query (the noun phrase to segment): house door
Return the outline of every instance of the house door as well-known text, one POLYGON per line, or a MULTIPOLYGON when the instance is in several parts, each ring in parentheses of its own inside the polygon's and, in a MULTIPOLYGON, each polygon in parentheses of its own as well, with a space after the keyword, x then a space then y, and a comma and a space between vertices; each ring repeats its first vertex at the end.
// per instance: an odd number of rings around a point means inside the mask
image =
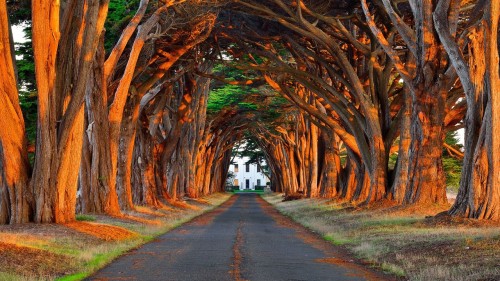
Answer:
POLYGON ((245 181, 246 189, 250 189, 250 183, 249 179, 246 179, 245 181))

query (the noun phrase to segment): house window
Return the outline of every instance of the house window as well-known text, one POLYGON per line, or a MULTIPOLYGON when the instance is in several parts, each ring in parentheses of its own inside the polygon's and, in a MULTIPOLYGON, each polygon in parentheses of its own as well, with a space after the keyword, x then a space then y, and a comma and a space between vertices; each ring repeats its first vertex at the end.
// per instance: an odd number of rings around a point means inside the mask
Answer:
POLYGON ((239 182, 238 179, 234 179, 233 185, 235 186, 239 186, 239 182))
POLYGON ((237 173, 238 171, 238 164, 234 164, 234 172, 237 173))
POLYGON ((261 180, 259 179, 257 179, 257 186, 261 186, 261 180))
POLYGON ((261 165, 257 165, 257 172, 260 172, 261 171, 260 166, 261 165))
POLYGON ((246 172, 250 172, 250 164, 248 163, 246 163, 246 172))

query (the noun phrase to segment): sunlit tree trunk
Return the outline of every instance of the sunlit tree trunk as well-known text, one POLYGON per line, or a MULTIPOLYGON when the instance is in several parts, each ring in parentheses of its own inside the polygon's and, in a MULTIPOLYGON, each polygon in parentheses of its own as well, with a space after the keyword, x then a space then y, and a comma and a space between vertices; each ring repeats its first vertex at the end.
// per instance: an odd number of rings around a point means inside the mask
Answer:
POLYGON ((2 0, 0 2, 0 117, 0 224, 11 223, 24 223, 31 220, 33 211, 33 196, 29 186, 29 172, 30 168, 27 155, 27 142, 25 132, 25 125, 19 102, 15 70, 14 71, 13 51, 11 47, 12 40, 7 10, 6 1, 2 0))
POLYGON ((59 1, 45 1, 33 0, 32 5, 33 27, 33 48, 35 56, 35 65, 38 93, 38 120, 36 152, 32 184, 34 191, 37 195, 35 221, 40 222, 56 222, 61 223, 74 220, 75 216, 77 182, 82 149, 84 115, 83 106, 86 86, 94 56, 107 13, 107 7, 108 1, 71 1, 65 4, 65 8, 60 15, 59 1))
POLYGON ((407 191, 408 183, 409 161, 410 133, 411 121, 411 98, 405 92, 404 102, 400 126, 399 142, 398 155, 397 161, 394 172, 394 179, 390 191, 388 195, 390 199, 395 201, 400 204, 403 203, 407 191))
POLYGON ((436 0, 426 0, 421 2, 414 1, 415 28, 417 41, 416 46, 416 75, 412 83, 410 93, 412 100, 409 155, 408 186, 403 203, 412 204, 417 203, 438 203, 443 204, 447 203, 445 177, 442 160, 442 152, 444 137, 444 128, 445 106, 448 82, 443 67, 445 54, 441 44, 436 36, 432 19, 432 15, 436 0))
MULTIPOLYGON (((408 181, 403 202, 409 204, 446 203, 445 178, 442 161, 442 145, 444 138, 444 123, 446 95, 450 87, 446 71, 446 58, 443 48, 436 36, 432 18, 433 10, 437 1, 433 0, 426 0, 420 1, 410 0, 411 10, 413 14, 414 24, 413 28, 407 25, 394 10, 391 1, 383 0, 381 5, 375 6, 385 12, 406 45, 410 54, 414 59, 407 59, 408 63, 403 64, 399 56, 392 47, 383 33, 376 24, 374 18, 371 14, 366 0, 362 0, 361 2, 369 27, 388 56, 394 63, 395 68, 398 72, 408 88, 412 102, 409 152, 408 157, 408 181)), ((403 172, 400 168, 399 172, 403 172)))
POLYGON ((447 0, 441 0, 437 8, 434 19, 437 31, 462 83, 466 96, 467 103, 464 161, 459 191, 455 203, 449 212, 450 214, 472 218, 481 219, 500 220, 500 138, 497 133, 500 125, 500 99, 498 95, 500 91, 498 28, 500 16, 500 3, 496 1, 487 1, 481 2, 483 14, 479 21, 470 25, 468 49, 469 61, 465 60, 462 47, 455 42, 453 26, 454 26, 453 18, 445 16, 453 11, 454 2, 447 0))
MULTIPOLYGON (((444 204, 447 202, 446 195, 446 187, 444 171, 442 160, 442 152, 444 135, 444 104, 447 91, 440 83, 434 86, 424 83, 420 83, 414 94, 410 129, 410 143, 408 159, 409 160, 408 171, 408 185, 404 199, 404 203, 410 204, 427 203, 439 203, 444 204)), ((426 77, 432 76, 431 72, 427 74, 421 73, 426 77)))
POLYGON ((336 197, 339 193, 339 188, 340 180, 339 176, 341 167, 340 162, 340 158, 338 148, 338 144, 335 140, 335 136, 328 136, 327 133, 322 133, 320 139, 319 149, 320 163, 320 182, 319 186, 320 190, 320 196, 326 198, 332 198, 336 197))
POLYGON ((82 212, 99 213, 107 213, 111 209, 109 205, 112 201, 114 184, 110 180, 109 174, 111 173, 111 158, 109 152, 109 140, 108 136, 109 128, 109 124, 106 119, 107 111, 107 94, 105 82, 103 78, 104 48, 103 36, 102 35, 88 82, 87 91, 85 98, 85 115, 86 121, 85 132, 83 137, 82 166, 80 169, 80 203, 82 212))

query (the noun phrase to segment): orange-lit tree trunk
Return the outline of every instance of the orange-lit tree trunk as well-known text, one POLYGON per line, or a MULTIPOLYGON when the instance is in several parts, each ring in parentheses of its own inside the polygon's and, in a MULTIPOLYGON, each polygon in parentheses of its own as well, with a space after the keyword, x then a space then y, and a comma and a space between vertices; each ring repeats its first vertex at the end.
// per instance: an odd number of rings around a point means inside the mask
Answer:
POLYGON ((447 79, 443 72, 444 51, 435 33, 432 15, 436 0, 426 0, 416 4, 415 25, 417 42, 416 47, 416 61, 417 65, 416 76, 413 80, 412 90, 410 90, 412 101, 409 156, 409 181, 404 203, 439 203, 443 204, 447 202, 445 177, 442 160, 442 154, 444 135, 445 104, 448 91, 447 86, 447 79))
MULTIPOLYGON (((199 132, 199 142, 196 148, 196 159, 189 165, 194 165, 194 183, 193 188, 195 188, 197 195, 206 195, 215 192, 223 191, 225 187, 227 175, 231 158, 231 153, 234 143, 241 139, 242 132, 249 127, 249 123, 244 114, 239 116, 239 111, 235 109, 223 109, 214 116, 206 117, 204 112, 198 120, 192 124, 194 125, 199 122, 199 126, 193 126, 191 132, 199 132), (202 123, 205 123, 204 128, 200 127, 202 123)), ((199 89, 204 93, 199 100, 207 99, 208 95, 208 83, 199 89)), ((186 192, 191 188, 188 185, 186 192)), ((203 109, 199 108, 199 110, 206 111, 203 109)))
POLYGON ((70 1, 65 3, 64 10, 60 11, 59 1, 46 1, 32 0, 33 45, 38 93, 38 112, 37 141, 32 186, 37 195, 35 221, 40 222, 56 222, 61 223, 74 220, 75 216, 77 184, 83 137, 84 99, 87 82, 94 56, 107 13, 108 1, 70 1))
POLYGON ((27 143, 25 131, 25 124, 19 103, 16 78, 14 67, 11 32, 8 17, 6 1, 2 0, 0 2, 0 117, 0 224, 11 223, 23 223, 28 222, 32 219, 33 205, 33 196, 29 186, 29 172, 30 168, 27 155, 27 143))
POLYGON ((338 146, 340 145, 336 140, 335 136, 331 136, 324 132, 321 133, 320 141, 318 147, 319 160, 320 180, 319 186, 320 190, 320 196, 326 198, 333 198, 338 195, 339 191, 341 164, 340 159, 338 146))
MULTIPOLYGON (((197 88, 190 105, 189 115, 183 118, 189 120, 189 129, 185 138, 186 146, 186 160, 188 164, 186 168, 187 177, 186 180, 186 184, 184 192, 187 197, 193 198, 197 198, 200 192, 199 187, 196 183, 195 179, 197 175, 197 155, 199 152, 207 117, 207 107, 208 97, 210 90, 210 80, 202 77, 197 77, 197 88)), ((208 65, 203 67, 204 71, 210 71, 211 67, 208 65)))
POLYGON ((453 27, 458 19, 448 16, 454 9, 457 1, 440 0, 433 19, 438 33, 462 83, 466 96, 467 104, 464 164, 462 174, 459 191, 455 203, 449 212, 453 215, 479 219, 500 220, 500 137, 497 132, 500 127, 500 99, 498 95, 500 91, 500 67, 498 38, 500 14, 500 3, 496 1, 486 1, 476 4, 483 6, 476 10, 483 12, 478 22, 470 23, 468 33, 469 42, 467 47, 469 58, 468 63, 461 50, 467 49, 457 43, 459 36, 455 36, 453 27))
POLYGON ((364 183, 364 179, 361 175, 365 174, 364 166, 360 162, 359 158, 348 148, 347 149, 348 155, 345 166, 342 171, 341 176, 341 181, 339 193, 338 198, 342 201, 353 201, 355 197, 354 195, 356 190, 359 190, 364 183))
POLYGON ((180 74, 174 84, 162 86, 160 91, 150 91, 141 102, 141 123, 135 143, 133 169, 135 169, 133 186, 135 197, 134 201, 140 204, 146 204, 158 207, 171 200, 178 200, 185 195, 196 197, 199 191, 190 186, 195 175, 191 175, 196 166, 194 156, 198 149, 200 129, 201 126, 205 126, 204 122, 206 111, 206 99, 208 95, 210 80, 202 77, 196 77, 189 73, 180 74))
MULTIPOLYGON (((101 37, 94 61, 93 67, 85 99, 86 103, 86 123, 84 141, 84 148, 82 154, 82 165, 80 173, 80 183, 78 196, 80 211, 98 213, 119 214, 119 208, 116 190, 116 182, 112 164, 118 160, 111 157, 111 140, 109 136, 110 126, 108 119, 108 87, 113 83, 112 79, 115 73, 118 62, 131 38, 145 14, 149 1, 141 0, 137 12, 123 31, 119 39, 105 61, 104 33, 101 37)), ((129 210, 132 203, 128 203, 124 208, 129 210)))
MULTIPOLYGON (((338 174, 337 166, 340 167, 340 159, 335 154, 334 143, 330 142, 333 138, 325 133, 308 117, 302 113, 298 112, 287 116, 281 125, 273 128, 280 134, 276 135, 263 126, 252 129, 252 134, 257 138, 257 142, 263 151, 271 171, 271 188, 278 192, 283 192, 287 195, 303 197, 332 197, 337 194, 338 174)), ((314 100, 313 96, 303 94, 302 98, 313 104, 314 100)))
POLYGON ((180 90, 174 99, 176 112, 169 113, 173 115, 170 121, 172 128, 167 138, 162 141, 165 147, 162 152, 161 159, 162 164, 161 175, 163 179, 162 188, 169 198, 176 200, 183 196, 185 192, 185 186, 187 183, 186 173, 191 163, 187 156, 189 153, 189 144, 188 139, 190 134, 190 130, 194 128, 192 122, 194 119, 194 108, 198 99, 198 94, 201 94, 200 87, 205 87, 202 83, 189 74, 185 74, 184 78, 179 81, 183 84, 179 86, 180 90))
POLYGON ((395 11, 390 0, 382 0, 383 4, 376 7, 380 11, 385 12, 408 48, 411 57, 405 65, 399 56, 389 43, 384 33, 380 30, 371 13, 366 0, 362 0, 361 4, 368 24, 373 34, 388 56, 394 63, 395 68, 400 75, 409 91, 412 102, 411 115, 411 127, 409 133, 410 141, 408 159, 408 185, 402 185, 406 188, 403 203, 408 204, 447 203, 446 194, 445 178, 442 161, 442 145, 444 137, 445 104, 450 83, 446 67, 446 55, 435 33, 432 17, 433 10, 437 0, 411 1, 414 24, 413 28, 407 25, 395 11))
MULTIPOLYGON (((427 203, 437 203, 444 204, 447 202, 446 195, 446 187, 444 171, 442 160, 442 152, 444 135, 444 104, 447 91, 439 82, 434 86, 428 83, 436 83, 432 78, 428 82, 419 82, 413 97, 413 105, 411 117, 410 134, 410 138, 408 176, 408 186, 404 199, 404 203, 410 204, 427 203)), ((421 72, 422 77, 433 77, 432 73, 421 72)))
POLYGON ((134 77, 126 69, 136 69, 140 53, 147 37, 148 33, 160 19, 160 13, 157 12, 156 17, 152 17, 145 23, 139 32, 132 48, 133 60, 129 60, 123 77, 116 91, 116 96, 111 106, 109 117, 110 123, 113 124, 119 120, 122 123, 120 131, 114 124, 110 128, 110 135, 112 140, 111 151, 113 160, 113 152, 118 159, 119 165, 116 165, 116 175, 117 189, 119 197, 125 197, 126 200, 121 200, 122 206, 124 201, 131 202, 131 183, 133 155, 133 151, 135 139, 136 127, 140 114, 140 103, 144 96, 158 83, 165 79, 167 74, 177 61, 197 45, 203 42, 209 36, 214 24, 215 18, 212 14, 206 17, 196 24, 190 27, 189 38, 182 42, 182 44, 176 45, 169 51, 162 51, 162 60, 151 75, 134 81, 134 77), (123 94, 130 89, 133 81, 134 96, 132 99, 122 100, 125 96, 123 94), (119 95, 121 99, 116 99, 119 95), (113 141, 119 141, 114 144, 113 141))
POLYGON ((399 133, 399 143, 397 163, 393 174, 394 178, 389 194, 389 199, 393 200, 400 204, 404 202, 406 192, 408 187, 409 157, 410 138, 411 118, 411 99, 406 89, 405 91, 403 99, 404 103, 402 111, 399 133))
POLYGON ((158 22, 162 14, 168 9, 170 5, 161 5, 144 23, 138 26, 137 25, 146 9, 148 1, 141 1, 140 6, 136 15, 137 22, 133 21, 128 26, 129 29, 124 38, 118 42, 105 65, 104 79, 109 83, 119 58, 132 34, 137 28, 137 33, 127 60, 127 64, 114 93, 107 116, 109 124, 109 132, 108 136, 110 140, 109 152, 111 161, 111 172, 109 173, 110 195, 107 202, 107 213, 120 213, 120 201, 122 209, 131 209, 132 197, 130 184, 132 159, 135 136, 136 125, 139 114, 139 105, 141 98, 145 95, 149 88, 143 90, 138 97, 137 90, 133 89, 132 101, 128 97, 133 80, 139 57, 150 32, 158 22))
POLYGON ((103 79, 102 66, 104 62, 104 55, 103 36, 101 36, 101 40, 97 51, 91 73, 88 80, 87 92, 85 98, 85 132, 83 138, 82 165, 80 169, 79 182, 80 180, 79 201, 80 211, 86 213, 106 213, 108 209, 107 205, 110 197, 110 188, 109 175, 111 172, 111 159, 109 153, 109 140, 108 135, 109 129, 109 125, 106 119, 107 109, 107 94, 105 82, 103 79))

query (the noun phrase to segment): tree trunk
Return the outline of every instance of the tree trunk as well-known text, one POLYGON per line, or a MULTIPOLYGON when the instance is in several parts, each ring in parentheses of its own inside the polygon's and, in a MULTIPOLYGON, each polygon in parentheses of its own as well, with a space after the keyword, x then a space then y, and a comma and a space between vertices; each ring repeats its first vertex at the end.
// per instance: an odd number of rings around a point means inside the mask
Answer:
POLYGON ((411 99, 406 90, 403 98, 404 104, 402 110, 403 117, 402 115, 400 126, 399 143, 398 156, 396 165, 393 173, 394 175, 394 179, 390 191, 388 195, 388 199, 393 200, 399 204, 403 204, 408 187, 409 157, 410 139, 411 117, 411 99))
POLYGON ((432 203, 443 204, 447 203, 445 178, 442 160, 442 146, 444 139, 444 128, 445 104, 449 86, 444 66, 446 59, 446 55, 443 48, 436 35, 432 17, 436 0, 425 0, 420 2, 416 1, 412 11, 414 11, 416 40, 415 51, 416 65, 415 76, 412 80, 412 84, 408 85, 412 99, 409 158, 408 185, 404 200, 404 204, 427 204, 432 203))
POLYGON ((339 181, 340 163, 340 159, 337 148, 338 144, 335 140, 335 136, 329 137, 326 133, 322 133, 320 140, 319 148, 320 162, 321 163, 320 170, 320 196, 324 198, 333 198, 337 196, 339 192, 339 181), (320 159, 322 155, 323 159, 320 159))
POLYGON ((109 124, 107 121, 107 93, 104 79, 102 66, 104 62, 104 48, 103 35, 101 38, 92 70, 88 80, 87 92, 85 99, 86 119, 87 119, 84 137, 84 143, 81 172, 80 173, 80 184, 82 199, 81 204, 83 212, 117 214, 113 207, 116 203, 115 183, 110 181, 111 165, 111 159, 109 151, 109 124))
POLYGON ((119 211, 120 209, 127 210, 133 210, 132 195, 132 187, 131 182, 132 174, 134 149, 136 137, 136 133, 139 116, 139 106, 142 96, 138 97, 137 95, 127 100, 126 106, 123 114, 124 118, 121 125, 118 151, 117 158, 111 158, 116 159, 117 167, 115 178, 116 180, 116 185, 117 203, 120 203, 114 208, 119 211))
POLYGON ((38 0, 32 2, 32 15, 33 49, 35 57, 35 69, 37 85, 38 105, 37 137, 35 161, 33 175, 31 184, 34 191, 37 195, 35 220, 38 222, 52 222, 56 221, 55 216, 57 190, 55 189, 56 185, 54 177, 55 173, 52 161, 57 152, 56 133, 55 98, 56 63, 57 51, 60 36, 59 27, 59 2, 55 1, 50 2, 38 0), (52 34, 52 36, 46 36, 46 34, 52 34))
POLYGON ((71 1, 67 3, 61 17, 59 1, 44 1, 34 0, 32 4, 33 26, 33 48, 35 56, 35 65, 38 90, 38 112, 37 143, 32 184, 34 190, 37 195, 35 221, 40 222, 55 222, 62 223, 74 220, 75 216, 77 183, 83 142, 83 126, 84 116, 83 105, 87 80, 93 60, 97 46, 107 13, 107 7, 108 1, 71 1))
POLYGON ((484 14, 481 23, 472 27, 470 34, 469 65, 474 67, 467 68, 465 61, 459 54, 458 48, 446 39, 448 30, 438 29, 445 43, 445 47, 449 53, 456 68, 465 90, 468 108, 465 122, 466 126, 464 163, 459 191, 455 202, 449 214, 478 219, 500 220, 500 137, 497 132, 500 128, 500 99, 498 95, 500 91, 498 32, 498 27, 500 15, 500 3, 496 1, 489 1, 484 8, 484 14))
POLYGON ((24 119, 19 104, 17 85, 10 39, 10 25, 7 14, 6 0, 0 0, 0 75, 1 79, 0 90, 0 127, 0 224, 11 223, 24 223, 30 221, 32 217, 33 201, 33 196, 31 191, 28 187, 29 183, 29 178, 28 174, 30 169, 27 154, 27 144, 24 119))
POLYGON ((428 87, 429 85, 421 84, 414 94, 411 117, 409 157, 408 187, 404 199, 404 204, 423 204, 432 203, 447 204, 445 177, 442 160, 442 154, 444 135, 443 129, 444 111, 444 102, 446 97, 447 89, 443 89, 442 84, 439 83, 433 87, 428 87))

